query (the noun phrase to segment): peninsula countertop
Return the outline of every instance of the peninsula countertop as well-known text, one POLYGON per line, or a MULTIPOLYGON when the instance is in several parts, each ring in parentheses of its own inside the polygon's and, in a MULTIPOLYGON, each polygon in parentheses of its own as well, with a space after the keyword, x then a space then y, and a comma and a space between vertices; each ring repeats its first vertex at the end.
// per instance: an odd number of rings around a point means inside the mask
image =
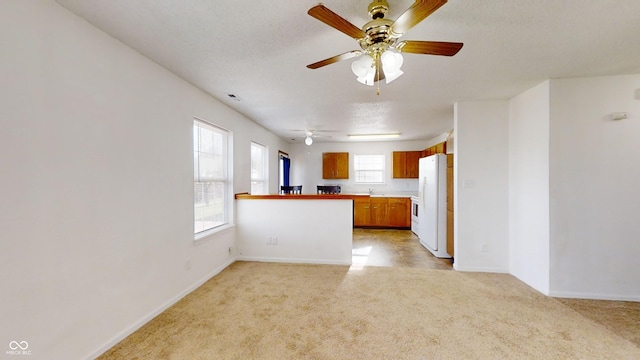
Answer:
POLYGON ((378 197, 381 198, 385 197, 392 198, 410 198, 417 195, 412 193, 377 193, 351 193, 329 194, 273 194, 255 195, 244 193, 236 194, 234 199, 260 199, 283 200, 323 200, 327 199, 340 200, 362 198, 374 198, 378 197))
POLYGON ((251 199, 255 200, 259 199, 278 200, 351 200, 357 198, 362 198, 369 197, 369 194, 276 194, 254 195, 244 193, 240 194, 236 194, 234 199, 251 199))

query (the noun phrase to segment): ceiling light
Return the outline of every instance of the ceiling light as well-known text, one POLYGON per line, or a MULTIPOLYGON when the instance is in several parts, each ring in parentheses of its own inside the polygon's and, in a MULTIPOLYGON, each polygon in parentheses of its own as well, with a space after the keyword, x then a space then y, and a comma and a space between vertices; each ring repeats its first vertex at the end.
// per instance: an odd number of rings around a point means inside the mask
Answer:
POLYGON ((305 139, 305 144, 309 146, 312 145, 313 141, 313 139, 309 136, 308 135, 305 139))
POLYGON ((352 134, 348 135, 349 138, 355 140, 368 140, 381 139, 385 139, 396 138, 400 136, 400 133, 388 133, 386 134, 352 134))
POLYGON ((352 63, 351 67, 352 71, 357 78, 357 81, 368 86, 373 86, 376 76, 376 72, 382 70, 387 84, 401 76, 404 72, 400 69, 403 64, 403 58, 400 53, 390 48, 382 49, 376 48, 373 53, 373 57, 369 54, 364 54, 352 63), (382 69, 378 69, 376 65, 382 63, 382 69), (379 58, 379 62, 374 60, 379 58))
POLYGON ((376 69, 373 62, 375 60, 369 55, 365 54, 351 64, 352 71, 357 78, 357 81, 361 83, 369 86, 373 86, 374 84, 375 71, 376 69))
POLYGON ((391 82, 401 76, 404 72, 400 69, 403 63, 403 58, 401 54, 397 52, 393 51, 386 51, 381 55, 381 60, 386 82, 387 84, 391 82))

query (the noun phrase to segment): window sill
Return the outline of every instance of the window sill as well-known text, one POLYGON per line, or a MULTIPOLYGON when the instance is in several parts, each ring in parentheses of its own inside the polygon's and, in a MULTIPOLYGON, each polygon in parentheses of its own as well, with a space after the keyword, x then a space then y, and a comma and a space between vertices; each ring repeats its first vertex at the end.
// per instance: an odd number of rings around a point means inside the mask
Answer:
POLYGON ((233 230, 235 228, 235 224, 226 224, 213 229, 209 230, 196 234, 194 240, 194 244, 197 245, 210 239, 214 238, 215 236, 223 234, 233 230))

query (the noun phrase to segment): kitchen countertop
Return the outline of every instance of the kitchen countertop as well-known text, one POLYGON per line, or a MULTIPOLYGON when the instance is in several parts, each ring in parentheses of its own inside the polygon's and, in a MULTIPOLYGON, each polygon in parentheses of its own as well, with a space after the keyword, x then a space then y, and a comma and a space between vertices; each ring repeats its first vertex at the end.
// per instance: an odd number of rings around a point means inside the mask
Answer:
POLYGON ((352 193, 330 194, 272 194, 262 195, 240 194, 235 195, 235 199, 284 199, 295 200, 293 199, 303 200, 314 199, 312 200, 333 199, 342 200, 352 198, 375 197, 411 198, 416 196, 415 194, 407 193, 374 193, 371 194, 367 193, 352 193))
POLYGON ((397 194, 391 193, 387 194, 385 193, 379 194, 373 193, 369 196, 374 197, 385 197, 404 198, 410 198, 414 196, 416 195, 408 194, 397 194))
POLYGON ((400 193, 376 193, 375 190, 372 194, 366 193, 355 193, 351 195, 378 197, 385 197, 404 198, 408 198, 415 197, 418 195, 415 193, 406 193, 408 192, 400 193))
POLYGON ((245 194, 236 194, 235 197, 237 199, 252 199, 285 200, 345 200, 357 198, 362 197, 369 197, 369 194, 276 194, 254 195, 243 193, 245 194))

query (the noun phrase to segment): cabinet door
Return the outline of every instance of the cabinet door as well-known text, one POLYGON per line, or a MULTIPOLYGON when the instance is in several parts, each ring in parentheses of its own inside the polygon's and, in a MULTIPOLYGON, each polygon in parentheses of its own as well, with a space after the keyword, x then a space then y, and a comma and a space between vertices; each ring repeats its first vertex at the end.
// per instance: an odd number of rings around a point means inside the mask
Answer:
POLYGON ((455 257, 454 252, 454 222, 453 217, 454 219, 453 211, 449 210, 448 209, 447 214, 447 252, 450 256, 455 257))
POLYGON ((410 199, 406 198, 389 198, 389 225, 396 227, 411 227, 410 204, 410 199))
POLYGON ((332 153, 323 153, 322 168, 322 175, 323 179, 331 179, 335 173, 335 155, 332 153))
POLYGON ((349 179, 349 153, 345 152, 340 153, 335 153, 335 179, 349 179))
POLYGON ((371 198, 371 225, 376 226, 389 226, 388 200, 387 198, 371 198))
POLYGON ((453 163, 453 154, 447 154, 447 253, 453 257, 455 257, 454 254, 454 208, 453 204, 454 200, 453 175, 454 166, 453 163))
POLYGON ((371 211, 369 199, 367 197, 366 201, 362 199, 358 199, 354 200, 354 227, 365 226, 371 226, 371 211))
POLYGON ((419 178, 419 159, 421 156, 421 151, 410 151, 406 153, 406 178, 419 178))
POLYGON ((446 181, 447 187, 446 191, 447 197, 446 195, 447 203, 447 210, 449 210, 453 211, 453 179, 453 168, 447 168, 447 177, 446 181))
POLYGON ((407 152, 392 152, 392 158, 393 178, 405 178, 407 170, 406 166, 407 160, 407 152))
POLYGON ((322 169, 323 179, 348 179, 349 159, 348 153, 323 153, 323 167, 322 169))

